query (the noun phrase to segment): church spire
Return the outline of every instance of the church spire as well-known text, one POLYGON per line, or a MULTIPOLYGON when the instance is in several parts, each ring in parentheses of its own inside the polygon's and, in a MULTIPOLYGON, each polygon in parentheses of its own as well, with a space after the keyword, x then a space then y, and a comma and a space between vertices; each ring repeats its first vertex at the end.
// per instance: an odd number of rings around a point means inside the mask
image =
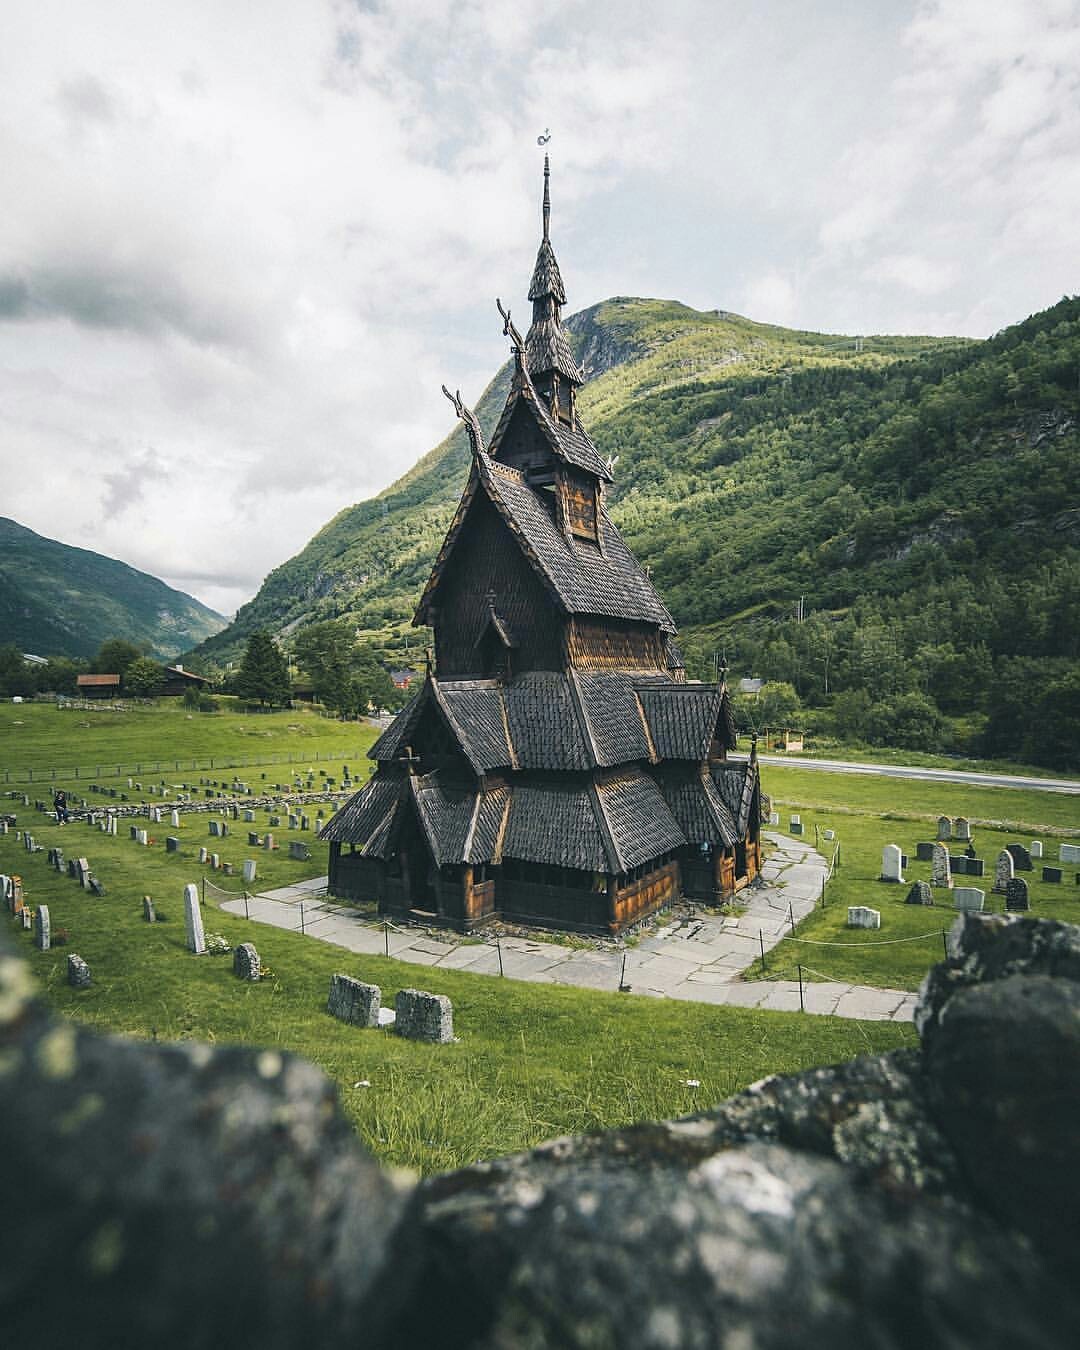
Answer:
POLYGON ((560 271, 550 240, 550 160, 545 153, 542 207, 542 237, 528 293, 533 306, 532 324, 525 339, 526 363, 537 389, 549 403, 553 415, 571 423, 574 417, 574 390, 583 383, 583 375, 573 355, 568 336, 561 322, 561 306, 566 303, 566 295, 560 271))

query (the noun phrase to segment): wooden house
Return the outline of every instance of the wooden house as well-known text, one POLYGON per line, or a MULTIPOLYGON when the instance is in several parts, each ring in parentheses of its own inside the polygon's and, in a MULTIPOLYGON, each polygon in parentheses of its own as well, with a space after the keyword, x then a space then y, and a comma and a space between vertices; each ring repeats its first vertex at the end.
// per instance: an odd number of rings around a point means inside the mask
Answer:
POLYGON ((542 238, 529 292, 533 321, 524 340, 503 310, 516 366, 506 404, 487 447, 474 414, 452 397, 471 439, 472 461, 465 490, 413 620, 434 629, 435 655, 418 692, 371 748, 377 771, 321 831, 330 846, 329 887, 335 896, 377 900, 382 914, 426 917, 466 932, 493 918, 585 932, 617 933, 682 894, 713 903, 731 895, 758 875, 760 800, 756 752, 746 762, 727 759, 737 740, 726 686, 686 683, 671 615, 611 520, 604 499, 613 474, 579 419, 575 398, 583 380, 560 317, 566 294, 549 237, 549 175, 545 160, 542 238))
POLYGON ((121 678, 117 672, 110 674, 79 674, 76 678, 76 685, 77 693, 87 699, 104 698, 118 698, 120 694, 121 678))
POLYGON ((178 664, 174 666, 166 666, 163 670, 163 682, 160 692, 162 696, 183 696, 190 688, 200 692, 208 692, 213 682, 208 678, 184 669, 183 665, 178 664))

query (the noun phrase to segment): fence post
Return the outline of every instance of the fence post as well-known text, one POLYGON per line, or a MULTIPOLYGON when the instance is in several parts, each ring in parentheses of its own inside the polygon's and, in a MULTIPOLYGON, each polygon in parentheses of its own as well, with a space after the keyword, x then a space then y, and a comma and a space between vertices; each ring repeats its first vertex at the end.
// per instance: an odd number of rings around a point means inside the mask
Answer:
POLYGON ((946 930, 943 928, 941 932, 943 946, 945 959, 948 959, 949 955, 947 943, 946 930))
POLYGON ((388 921, 384 919, 384 948, 386 957, 389 958, 389 928, 388 921))
POLYGON ((300 909, 300 925, 302 934, 306 933, 305 924, 304 907, 303 902, 300 902, 299 911, 300 909))
POLYGON ((500 977, 504 975, 502 952, 501 951, 501 940, 497 937, 496 943, 498 956, 500 977))
POLYGON ((250 920, 249 907, 249 896, 245 889, 244 893, 245 919, 250 920))
POLYGON ((802 967, 799 963, 798 968, 799 993, 800 1003, 800 1011, 805 1012, 802 973, 802 967))
POLYGON ((622 958, 622 965, 619 988, 620 991, 626 991, 628 987, 625 980, 626 972, 627 954, 624 950, 622 958))
POLYGON ((791 902, 789 902, 789 919, 792 935, 795 931, 795 923, 793 913, 793 908, 791 902))
POLYGON ((765 953, 763 938, 763 932, 759 927, 759 940, 761 955, 761 964, 763 974, 766 970, 765 953))
POLYGON ((826 880, 825 875, 823 875, 821 885, 821 905, 823 909, 826 905, 826 880))
POLYGON ((205 897, 206 879, 204 874, 201 883, 201 900, 204 905, 205 903, 205 897))

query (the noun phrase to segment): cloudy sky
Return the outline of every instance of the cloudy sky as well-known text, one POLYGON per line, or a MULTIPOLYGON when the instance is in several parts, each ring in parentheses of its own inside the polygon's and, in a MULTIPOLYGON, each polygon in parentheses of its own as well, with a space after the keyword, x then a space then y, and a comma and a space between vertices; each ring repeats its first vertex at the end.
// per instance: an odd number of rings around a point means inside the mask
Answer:
POLYGON ((447 432, 453 417, 438 388, 444 379, 474 399, 506 353, 493 297, 523 305, 538 234, 539 132, 552 129, 553 234, 574 309, 614 294, 657 296, 822 331, 987 334, 1080 289, 1080 0, 535 0, 3 0, 0 29, 0 512, 44 534, 121 558, 229 613, 340 509, 381 489, 447 432))

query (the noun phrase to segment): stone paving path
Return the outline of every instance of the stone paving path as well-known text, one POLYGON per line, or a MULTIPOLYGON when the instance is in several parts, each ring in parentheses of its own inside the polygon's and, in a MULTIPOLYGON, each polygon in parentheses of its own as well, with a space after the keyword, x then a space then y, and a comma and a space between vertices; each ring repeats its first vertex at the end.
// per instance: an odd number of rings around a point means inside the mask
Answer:
MULTIPOLYGON (((760 956, 762 942, 767 953, 813 908, 819 896, 828 865, 813 847, 797 839, 769 832, 774 848, 761 873, 766 884, 743 891, 738 899, 747 907, 738 917, 706 916, 648 931, 636 948, 623 950, 571 948, 531 938, 504 936, 499 942, 430 936, 423 928, 385 929, 382 921, 358 915, 354 908, 326 896, 326 877, 316 878, 249 898, 224 902, 221 908, 278 927, 303 931, 309 936, 359 953, 389 956, 406 962, 496 976, 502 972, 507 978, 618 991, 626 956, 625 979, 633 994, 782 1011, 799 1011, 799 987, 796 981, 741 981, 738 974, 760 956)), ((903 991, 825 982, 803 984, 804 1011, 868 1020, 912 1021, 916 995, 903 991)))

